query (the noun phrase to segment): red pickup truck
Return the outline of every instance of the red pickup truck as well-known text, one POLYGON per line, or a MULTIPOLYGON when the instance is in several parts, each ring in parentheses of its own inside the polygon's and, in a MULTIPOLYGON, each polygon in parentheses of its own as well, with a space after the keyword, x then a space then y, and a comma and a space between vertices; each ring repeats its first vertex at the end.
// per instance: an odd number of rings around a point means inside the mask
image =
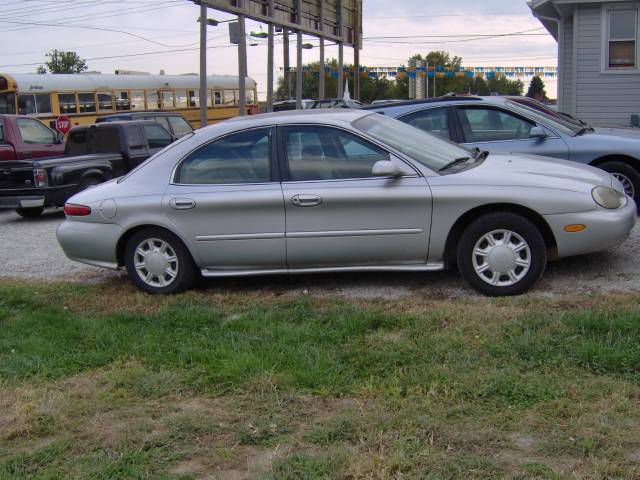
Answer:
POLYGON ((23 160, 62 156, 65 148, 63 136, 37 120, 26 116, 18 115, 0 115, 0 162, 4 160, 23 160))

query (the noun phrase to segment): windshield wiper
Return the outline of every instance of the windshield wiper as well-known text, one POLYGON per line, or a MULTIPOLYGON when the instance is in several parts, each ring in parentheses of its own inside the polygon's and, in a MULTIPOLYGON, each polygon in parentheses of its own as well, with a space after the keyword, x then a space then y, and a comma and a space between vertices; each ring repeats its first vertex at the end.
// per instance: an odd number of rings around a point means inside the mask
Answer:
POLYGON ((455 166, 463 164, 473 159, 470 157, 460 157, 445 165, 444 167, 440 168, 439 172, 442 172, 447 170, 455 166))

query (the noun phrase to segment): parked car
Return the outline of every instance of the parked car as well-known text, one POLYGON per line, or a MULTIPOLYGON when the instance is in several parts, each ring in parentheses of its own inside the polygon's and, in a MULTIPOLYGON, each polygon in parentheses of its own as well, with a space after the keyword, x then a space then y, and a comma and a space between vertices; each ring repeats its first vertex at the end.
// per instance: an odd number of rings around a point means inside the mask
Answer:
MULTIPOLYGON (((273 109, 274 112, 286 111, 293 110, 297 110, 297 104, 296 100, 286 100, 282 101, 274 102, 273 109)), ((310 104, 314 102, 314 100, 302 99, 302 109, 307 109, 310 104)))
POLYGON ((422 100, 387 106, 365 107, 365 110, 371 110, 399 120, 446 139, 469 147, 496 152, 526 153, 569 160, 598 167, 610 173, 623 183, 626 193, 640 204, 640 139, 619 133, 614 129, 596 130, 587 125, 580 125, 558 117, 553 117, 502 97, 444 97, 434 100, 422 100))
POLYGON ((347 99, 325 99, 321 100, 315 100, 305 107, 308 109, 333 109, 337 108, 348 109, 356 109, 361 108, 365 105, 357 100, 347 99))
POLYGON ((96 118, 96 124, 106 122, 114 122, 138 120, 152 120, 163 126, 166 130, 170 132, 174 139, 174 141, 192 132, 193 128, 190 123, 186 120, 182 114, 175 112, 129 112, 100 116, 96 118))
POLYGON ((293 273, 361 271, 437 271, 456 265, 470 285, 486 295, 515 295, 527 291, 542 275, 548 258, 570 256, 603 250, 624 242, 636 222, 636 207, 617 180, 602 170, 569 162, 522 155, 478 153, 387 117, 362 110, 327 110, 303 112, 287 112, 234 119, 202 129, 180 140, 121 179, 78 193, 65 204, 66 220, 57 229, 57 238, 69 259, 107 268, 125 267, 135 284, 148 293, 174 293, 188 288, 199 274, 208 277, 293 273))
POLYGON ((76 127, 69 132, 67 143, 67 151, 71 156, 43 159, 0 162, 0 209, 15 209, 22 217, 38 217, 46 206, 63 206, 67 199, 78 192, 103 182, 123 175, 140 164, 152 155, 173 142, 173 138, 163 127, 152 121, 133 121, 131 122, 107 123, 85 127, 76 127))
POLYGON ((389 104, 400 103, 406 101, 406 98, 405 100, 401 99, 378 99, 380 100, 375 100, 371 102, 371 105, 385 105, 389 104))
POLYGON ((8 115, 2 114, 0 118, 0 162, 7 160, 17 160, 61 156, 64 152, 64 143, 63 136, 52 130, 37 120, 26 116, 18 115, 8 115))

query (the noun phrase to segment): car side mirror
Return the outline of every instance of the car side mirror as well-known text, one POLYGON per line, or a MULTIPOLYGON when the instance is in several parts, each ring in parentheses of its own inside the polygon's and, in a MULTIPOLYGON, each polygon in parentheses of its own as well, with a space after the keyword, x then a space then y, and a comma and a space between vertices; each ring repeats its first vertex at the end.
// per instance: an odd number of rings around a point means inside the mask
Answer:
POLYGON ((544 129, 540 127, 536 126, 531 129, 530 134, 530 139, 539 140, 544 140, 549 137, 548 136, 548 135, 544 129))
POLYGON ((55 139, 57 144, 63 144, 65 140, 63 133, 57 132, 56 133, 55 139))
POLYGON ((402 176, 402 172, 398 165, 392 161, 388 160, 380 161, 375 163, 372 169, 372 175, 378 177, 398 177, 402 176))

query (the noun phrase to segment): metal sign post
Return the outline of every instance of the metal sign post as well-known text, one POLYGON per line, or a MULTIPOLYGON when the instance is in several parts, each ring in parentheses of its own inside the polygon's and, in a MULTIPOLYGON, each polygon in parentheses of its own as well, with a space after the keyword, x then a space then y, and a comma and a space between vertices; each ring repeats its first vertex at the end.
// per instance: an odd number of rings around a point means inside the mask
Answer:
MULTIPOLYGON (((268 70, 267 75, 267 112, 273 112, 274 94, 274 25, 271 21, 268 25, 268 55, 267 66, 268 70)), ((274 0, 269 0, 269 9, 268 13, 271 18, 274 14, 274 0)))
MULTIPOLYGON (((319 99, 322 100, 325 98, 325 41, 323 37, 320 37, 320 42, 319 49, 320 47, 319 72, 319 99)), ((324 31, 324 0, 318 0, 319 15, 319 21, 321 29, 324 31)))
MULTIPOLYGON (((245 19, 244 15, 238 15, 239 38, 238 49, 239 73, 239 93, 240 97, 238 102, 239 106, 239 116, 246 116, 246 88, 247 66, 246 34, 245 27, 245 19)), ((238 8, 243 9, 244 0, 237 0, 238 8)))

